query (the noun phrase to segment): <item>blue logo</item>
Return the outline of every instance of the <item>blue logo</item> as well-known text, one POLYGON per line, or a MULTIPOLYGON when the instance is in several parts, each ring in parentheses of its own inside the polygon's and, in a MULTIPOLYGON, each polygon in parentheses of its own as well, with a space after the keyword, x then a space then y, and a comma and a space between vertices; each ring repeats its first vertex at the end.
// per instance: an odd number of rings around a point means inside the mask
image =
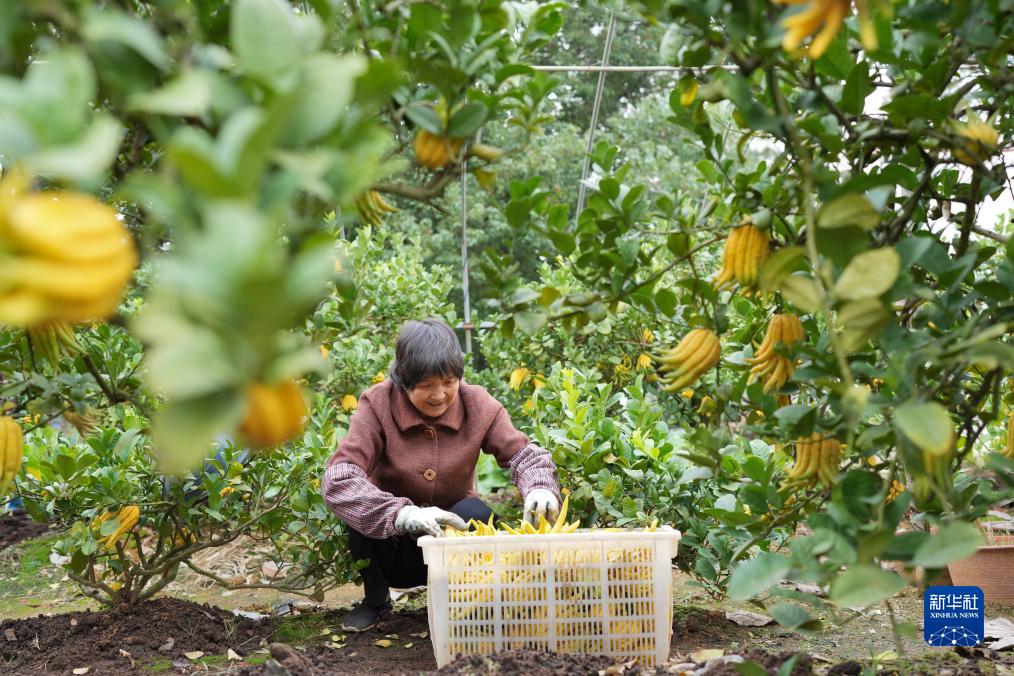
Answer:
POLYGON ((945 647, 956 646, 973 647, 984 639, 984 595, 981 589, 975 586, 936 586, 927 588, 924 593, 924 639, 930 646, 945 647))

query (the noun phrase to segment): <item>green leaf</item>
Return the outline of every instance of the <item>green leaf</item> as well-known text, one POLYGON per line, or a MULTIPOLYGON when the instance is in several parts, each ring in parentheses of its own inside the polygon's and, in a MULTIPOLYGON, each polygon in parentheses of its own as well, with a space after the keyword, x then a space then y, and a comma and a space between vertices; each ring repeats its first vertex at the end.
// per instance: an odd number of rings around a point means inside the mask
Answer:
POLYGON ((93 186, 102 181, 102 175, 112 163, 116 156, 124 131, 118 120, 105 114, 96 117, 93 123, 83 135, 73 144, 48 149, 32 156, 28 161, 32 168, 38 173, 88 186, 93 186))
POLYGON ((800 261, 804 259, 806 254, 803 246, 790 246, 779 249, 764 262, 759 273, 760 287, 767 292, 773 292, 778 290, 786 277, 796 270, 800 261))
POLYGON ((216 152, 212 140, 202 131, 189 126, 185 126, 178 129, 170 141, 167 148, 169 161, 179 172, 186 183, 198 189, 210 197, 229 196, 236 192, 228 176, 224 174, 215 162, 216 152))
POLYGON ((906 585, 905 581, 898 575, 871 564, 864 564, 851 567, 832 581, 829 595, 832 602, 843 607, 865 607, 889 598, 903 589, 906 585))
POLYGON ((677 297, 675 293, 668 289, 663 288, 656 293, 654 300, 660 311, 670 318, 674 315, 677 303, 677 297))
POLYGON ((787 300, 800 310, 807 313, 813 313, 823 308, 823 293, 813 278, 807 275, 792 274, 782 280, 780 290, 787 300))
POLYGON ((745 661, 745 662, 734 664, 736 671, 742 676, 768 676, 768 670, 758 663, 753 661, 745 661))
POLYGON ((474 134, 481 126, 485 120, 488 113, 486 106, 480 103, 469 103, 456 112, 449 121, 447 133, 449 137, 460 138, 465 138, 474 134))
MULTIPOLYGON (((92 101, 96 93, 96 77, 90 62, 79 48, 64 47, 46 50, 29 65, 22 82, 19 110, 20 116, 30 123, 38 138, 52 145, 75 143, 90 119, 92 101)), ((4 106, 10 105, 5 101, 4 106)))
POLYGON ((808 414, 815 414, 815 407, 799 404, 791 404, 793 405, 784 406, 776 410, 774 415, 779 422, 781 427, 788 430, 794 429, 808 414))
POLYGON ((983 545, 983 539, 979 530, 975 525, 965 522, 956 522, 939 527, 938 531, 922 543, 916 551, 912 560, 912 564, 928 568, 941 568, 952 562, 960 561, 973 555, 983 545))
POLYGON ((199 466, 208 453, 211 443, 219 433, 233 431, 242 419, 246 405, 245 400, 238 390, 232 389, 201 397, 167 402, 160 409, 154 422, 152 441, 155 456, 161 471, 169 474, 180 475, 199 466))
POLYGON ((868 232, 880 222, 880 217, 873 205, 865 195, 854 193, 848 193, 837 198, 822 206, 817 214, 817 222, 819 227, 826 228, 836 228, 848 226, 857 226, 868 232))
POLYGON ((866 98, 874 91, 874 87, 868 64, 864 61, 855 65, 848 74, 842 93, 841 101, 839 105, 843 112, 855 115, 861 114, 864 110, 866 98))
POLYGON ((344 114, 353 97, 355 79, 366 72, 366 60, 358 55, 346 55, 342 56, 320 53, 308 57, 302 68, 303 77, 295 103, 288 111, 284 136, 287 142, 300 145, 312 143, 332 130, 344 114))
POLYGON ((660 43, 659 52, 660 63, 664 65, 678 65, 677 60, 679 55, 679 51, 684 41, 681 28, 678 24, 670 24, 666 30, 660 43))
POLYGON ((410 105, 406 107, 405 114, 415 125, 431 133, 444 136, 445 132, 444 124, 439 115, 432 107, 420 104, 418 105, 410 105))
POLYGON ((762 552, 753 559, 739 564, 733 571, 729 579, 728 594, 730 599, 740 601, 749 599, 781 581, 788 573, 791 567, 789 558, 767 552, 762 552))
POLYGON ((248 75, 277 90, 284 89, 295 82, 297 65, 303 56, 304 50, 295 18, 290 6, 280 0, 237 0, 232 9, 230 31, 230 41, 239 66, 248 75))
POLYGON ((211 72, 199 69, 188 69, 178 77, 159 89, 154 91, 134 94, 128 100, 128 110, 183 117, 200 117, 206 113, 211 103, 213 87, 215 83, 215 75, 211 72))
POLYGON ((900 272, 900 257, 893 248, 885 247, 861 253, 854 257, 837 281, 833 291, 834 295, 841 299, 853 301, 879 297, 893 286, 900 272))
POLYGON ((848 302, 837 311, 836 316, 837 325, 842 329, 842 347, 848 351, 853 351, 862 347, 871 339, 880 334, 884 327, 890 320, 891 315, 879 300, 872 298, 848 302))
POLYGON ((782 604, 777 604, 768 608, 773 618, 781 625, 787 628, 797 630, 818 629, 820 624, 819 620, 815 620, 805 609, 797 605, 784 603, 782 604))
POLYGON ((82 34, 89 43, 112 42, 121 44, 135 51, 153 65, 162 70, 169 69, 171 60, 163 47, 161 37, 150 24, 140 19, 107 7, 100 12, 96 10, 88 12, 82 28, 82 34))
POLYGON ((939 456, 944 456, 951 452, 954 442, 953 423, 945 407, 936 402, 920 402, 915 401, 904 404, 894 412, 894 425, 914 444, 921 450, 939 456))
POLYGON ((518 328, 530 335, 534 334, 546 324, 548 320, 548 314, 540 310, 527 310, 513 314, 518 328))

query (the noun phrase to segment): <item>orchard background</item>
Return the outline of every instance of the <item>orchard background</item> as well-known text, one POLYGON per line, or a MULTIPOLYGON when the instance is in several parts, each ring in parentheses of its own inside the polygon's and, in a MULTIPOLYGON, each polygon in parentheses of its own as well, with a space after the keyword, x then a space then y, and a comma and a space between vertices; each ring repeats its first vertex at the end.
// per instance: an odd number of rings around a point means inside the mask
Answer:
MULTIPOLYGON (((54 551, 84 593, 105 603, 139 603, 165 588, 184 565, 234 587, 193 562, 198 553, 248 536, 273 545, 284 572, 263 584, 316 598, 356 577, 340 524, 320 499, 319 478, 364 389, 385 376, 400 322, 429 315, 462 324, 461 209, 465 207, 472 347, 464 378, 489 388, 529 437, 553 453, 575 517, 588 527, 669 523, 684 532, 678 566, 711 596, 759 602, 787 629, 815 630, 814 609, 884 606, 907 585, 923 585, 983 544, 980 526, 1014 497, 1014 246, 1011 242, 1014 2, 926 0, 664 0, 612 5, 461 0, 14 2, 0 2, 0 397, 4 420, 2 494, 62 530, 54 551), (612 73, 606 78, 584 209, 576 212, 595 78, 537 71, 531 65, 597 63, 611 13, 618 17, 611 64, 676 66, 660 72, 612 73), (784 589, 782 579, 817 586, 819 593, 784 589)), ((485 458, 479 488, 488 492, 508 486, 505 473, 485 458)))

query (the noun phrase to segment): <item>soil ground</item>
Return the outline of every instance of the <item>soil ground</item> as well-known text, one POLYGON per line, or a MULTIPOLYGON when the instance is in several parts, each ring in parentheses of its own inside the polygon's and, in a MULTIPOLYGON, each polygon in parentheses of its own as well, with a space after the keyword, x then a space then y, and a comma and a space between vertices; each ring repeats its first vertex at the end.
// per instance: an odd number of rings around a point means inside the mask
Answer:
MULTIPOLYGON (((216 587, 174 583, 160 598, 134 609, 99 610, 94 602, 83 597, 48 556, 56 535, 49 532, 0 551, 0 674, 72 674, 74 669, 90 667, 89 674, 152 673, 284 674, 265 663, 276 661, 294 676, 351 673, 432 673, 436 669, 425 613, 425 595, 398 600, 396 613, 370 632, 346 635, 340 631, 340 619, 348 605, 360 598, 361 590, 351 584, 329 592, 322 604, 308 604, 287 615, 252 621, 228 612, 238 608, 269 614, 278 601, 298 599, 260 590, 224 591, 216 587), (230 662, 229 649, 242 658, 230 662)), ((674 574, 673 636, 667 669, 700 658, 702 649, 746 656, 770 674, 794 654, 799 653, 793 674, 859 674, 865 667, 869 673, 974 674, 1014 674, 1014 652, 929 648, 916 633, 902 639, 900 656, 885 609, 875 607, 846 621, 830 612, 822 616, 825 631, 805 636, 777 626, 742 627, 726 619, 725 612, 737 609, 764 611, 747 605, 713 601, 680 574, 674 574)), ((585 657, 497 655, 451 665, 450 673, 489 673, 491 667, 502 673, 596 673, 585 657), (534 671, 534 664, 545 666, 549 671, 534 671)), ((914 590, 908 590, 891 603, 898 619, 915 627, 922 617, 922 599, 914 590)), ((987 603, 987 617, 1014 617, 1014 606, 987 603)), ((714 665, 707 674, 738 674, 734 664, 714 665)))
POLYGON ((34 521, 20 508, 0 516, 0 551, 24 540, 37 537, 49 530, 48 525, 34 521))

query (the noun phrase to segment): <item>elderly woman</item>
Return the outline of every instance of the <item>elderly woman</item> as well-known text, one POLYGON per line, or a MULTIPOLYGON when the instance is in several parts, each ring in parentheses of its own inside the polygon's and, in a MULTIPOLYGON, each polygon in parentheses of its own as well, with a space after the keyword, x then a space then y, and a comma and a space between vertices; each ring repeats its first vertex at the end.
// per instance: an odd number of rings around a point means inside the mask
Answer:
POLYGON ((509 468, 511 477, 524 499, 524 519, 534 523, 541 514, 552 521, 560 509, 560 492, 552 457, 514 427, 505 408, 481 386, 462 383, 463 360, 457 337, 448 325, 437 319, 406 322, 400 330, 388 379, 364 391, 347 433, 328 462, 320 485, 326 505, 348 526, 351 557, 370 561, 361 572, 366 598, 344 617, 342 627, 349 632, 370 629, 390 607, 389 588, 410 588, 426 583, 426 567, 415 538, 424 534, 440 536, 445 525, 464 531, 470 518, 486 522, 493 513, 475 492, 476 466, 480 450, 494 456, 501 467, 509 468))

